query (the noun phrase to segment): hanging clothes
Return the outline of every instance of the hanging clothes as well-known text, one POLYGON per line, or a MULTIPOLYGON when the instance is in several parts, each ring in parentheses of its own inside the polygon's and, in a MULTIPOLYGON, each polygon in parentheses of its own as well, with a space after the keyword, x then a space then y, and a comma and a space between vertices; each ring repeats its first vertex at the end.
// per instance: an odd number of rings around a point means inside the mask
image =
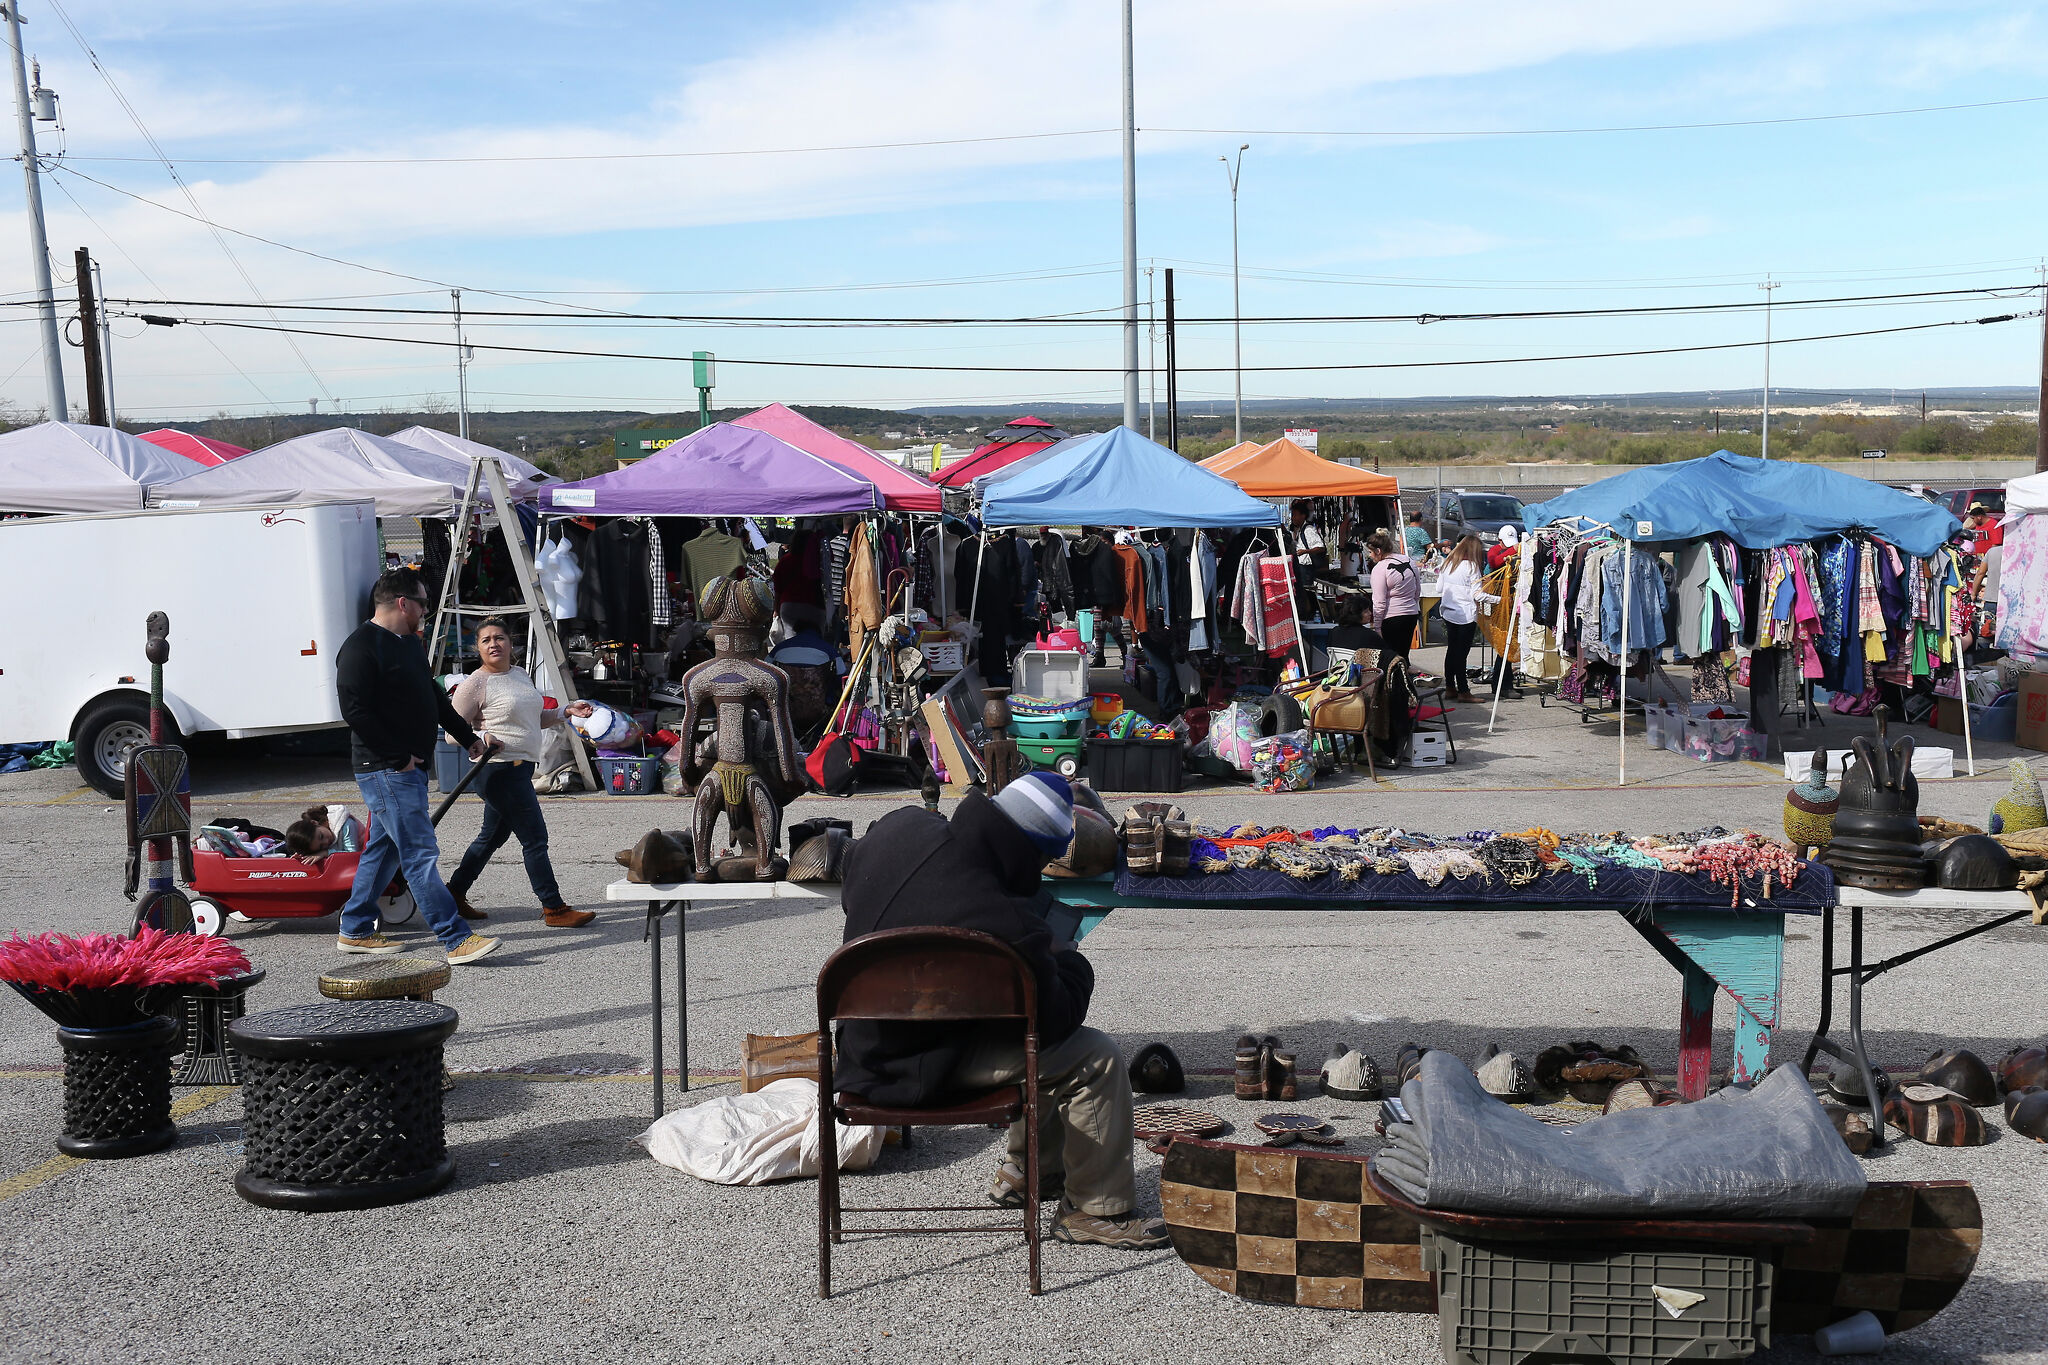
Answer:
POLYGON ((1114 557, 1118 565, 1122 583, 1122 617, 1132 623, 1132 629, 1141 635, 1148 627, 1148 595, 1144 572, 1144 560, 1138 548, 1132 545, 1118 544, 1113 547, 1114 557))
POLYGON ((1282 657, 1294 651, 1297 637, 1294 621, 1294 582, 1291 560, 1283 556, 1271 556, 1260 559, 1257 566, 1264 652, 1273 657, 1282 657))
POLYGON ((2048 515, 2026 515, 2007 525, 1999 577, 1996 640, 1998 648, 2023 657, 2048 651, 2048 594, 2041 587, 2048 579, 2048 515))
POLYGON ((713 579, 731 574, 746 561, 746 544, 736 537, 724 534, 711 527, 684 544, 682 572, 690 588, 694 602, 701 604, 706 588, 713 579))
POLYGON ((647 542, 649 599, 650 603, 650 621, 653 626, 664 628, 672 624, 672 593, 663 540, 657 529, 650 522, 647 542))
POLYGON ((1265 623, 1260 568, 1264 556, 1248 552, 1239 558, 1228 614, 1240 624, 1248 641, 1254 649, 1263 652, 1266 646, 1265 623))
POLYGON ((1051 612, 1070 615, 1076 608, 1074 580, 1071 572, 1069 551, 1065 538, 1059 532, 1048 530, 1041 536, 1036 549, 1036 564, 1042 594, 1047 607, 1051 612))
POLYGON ((849 647, 854 657, 858 657, 866 633, 879 628, 885 615, 877 574, 877 553, 870 542, 868 525, 864 522, 857 525, 850 538, 848 564, 845 576, 843 605, 848 623, 849 647))

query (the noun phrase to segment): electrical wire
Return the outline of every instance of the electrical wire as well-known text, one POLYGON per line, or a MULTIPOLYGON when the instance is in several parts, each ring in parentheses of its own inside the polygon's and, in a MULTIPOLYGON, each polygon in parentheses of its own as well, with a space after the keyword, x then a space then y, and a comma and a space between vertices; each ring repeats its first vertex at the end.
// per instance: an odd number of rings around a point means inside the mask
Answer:
MULTIPOLYGON (((1906 333, 1958 326, 2000 324, 2044 315, 2038 311, 1778 339, 1768 342, 1761 339, 1591 353, 1415 361, 1249 366, 1178 367, 1179 374, 1234 373, 1290 373, 1460 368, 1737 350, 1906 333)), ((811 369, 907 372, 1034 374, 1125 374, 1124 367, 969 366, 840 361, 719 358, 720 365, 811 369)), ((463 343, 428 338, 385 336, 277 326, 223 319, 161 319, 160 324, 226 327, 241 330, 289 332, 296 335, 449 349, 463 343)), ((579 350, 471 341, 472 348, 500 352, 669 363, 693 363, 693 356, 579 350)), ((123 313, 130 316, 151 320, 149 315, 123 313)))
MULTIPOLYGON (((198 220, 206 226, 218 246, 252 294, 260 299, 263 295, 222 234, 222 230, 207 217, 194 194, 128 99, 59 0, 49 0, 52 8, 150 148, 159 162, 191 207, 198 220)), ((315 384, 329 400, 334 396, 295 340, 288 337, 287 342, 315 384)))
MULTIPOLYGON (((1117 134, 1123 130, 1113 127, 878 142, 787 147, 646 152, 348 158, 180 158, 188 164, 262 166, 349 166, 619 162, 630 162, 824 154, 1067 139, 1117 134)), ((1678 123, 1510 129, 1315 129, 1138 127, 1139 134, 1172 135, 1369 138, 1374 139, 1527 137, 1708 130, 1807 124, 1973 110, 2041 103, 2048 95, 1963 103, 1813 115, 1678 123)), ((112 156, 73 156, 68 160, 101 163, 143 163, 147 158, 112 156)))
MULTIPOLYGON (((61 193, 144 280, 161 292, 163 288, 107 231, 61 181, 51 176, 52 182, 61 193)), ((276 403, 265 389, 212 338, 207 336, 208 344, 249 386, 269 403, 276 403)), ((101 303, 103 309, 109 301, 103 299, 101 303)))
MULTIPOLYGON (((1933 303, 1968 297, 2013 297, 2040 292, 2041 284, 2016 282, 2008 284, 1787 300, 1668 304, 1565 309, 1476 311, 1453 313, 1315 315, 1183 316, 1175 325, 1433 324, 1447 322, 1552 320, 1747 313, 1774 310, 1933 303)), ((612 327, 630 322, 749 327, 839 328, 1081 326, 1123 326, 1122 318, 1071 314, 994 317, 683 314, 619 312, 596 318, 557 312, 464 309, 464 323, 492 319, 539 319, 550 325, 568 323, 612 327)), ((228 309, 280 307, 294 312, 357 314, 359 323, 418 318, 441 326, 450 315, 446 309, 353 306, 340 304, 252 304, 227 300, 146 299, 123 298, 106 301, 133 307, 228 309)), ((35 301, 22 299, 1 306, 28 306, 35 301)))

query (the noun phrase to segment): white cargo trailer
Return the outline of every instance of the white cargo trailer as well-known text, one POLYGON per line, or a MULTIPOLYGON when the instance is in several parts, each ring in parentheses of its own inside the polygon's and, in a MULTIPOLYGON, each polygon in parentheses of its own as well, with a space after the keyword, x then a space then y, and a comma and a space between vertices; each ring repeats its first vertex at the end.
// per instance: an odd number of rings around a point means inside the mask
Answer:
POLYGON ((0 743, 71 739, 83 778, 109 795, 120 792, 128 748, 147 741, 150 665, 145 657, 145 620, 153 610, 169 614, 171 658, 165 669, 165 705, 180 735, 218 732, 236 738, 341 726, 333 662, 340 644, 369 614, 369 595, 381 565, 374 503, 362 501, 288 507, 172 510, 50 517, 0 522, 0 743))

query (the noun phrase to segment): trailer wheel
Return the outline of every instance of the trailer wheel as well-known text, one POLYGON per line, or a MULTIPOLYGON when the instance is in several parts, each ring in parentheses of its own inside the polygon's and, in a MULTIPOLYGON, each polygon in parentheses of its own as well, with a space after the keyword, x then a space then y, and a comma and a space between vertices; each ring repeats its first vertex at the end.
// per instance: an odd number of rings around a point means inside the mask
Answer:
MULTIPOLYGON (((85 715, 76 732, 76 765, 85 781, 110 797, 123 797, 128 754, 134 747, 150 743, 149 705, 129 698, 112 698, 94 707, 85 715)), ((165 743, 176 744, 183 740, 167 713, 165 743)))

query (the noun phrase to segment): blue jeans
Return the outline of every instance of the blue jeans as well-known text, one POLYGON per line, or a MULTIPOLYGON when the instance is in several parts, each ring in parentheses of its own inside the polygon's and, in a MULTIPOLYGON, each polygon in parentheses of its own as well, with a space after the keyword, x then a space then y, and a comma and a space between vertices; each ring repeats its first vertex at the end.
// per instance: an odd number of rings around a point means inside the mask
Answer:
POLYGON ((447 885, 456 896, 466 895, 493 855, 512 836, 517 835, 530 886, 544 908, 563 904, 550 859, 547 826, 532 783, 534 764, 526 761, 489 763, 476 786, 486 808, 481 827, 447 885))
POLYGON ((376 932, 376 900, 401 868, 419 910, 442 943, 452 950, 472 933, 457 911, 455 901, 438 872, 438 844, 428 810, 426 773, 417 767, 408 772, 382 770, 356 773, 356 781, 372 817, 367 844, 361 855, 349 900, 341 912, 340 933, 358 939, 376 932))

